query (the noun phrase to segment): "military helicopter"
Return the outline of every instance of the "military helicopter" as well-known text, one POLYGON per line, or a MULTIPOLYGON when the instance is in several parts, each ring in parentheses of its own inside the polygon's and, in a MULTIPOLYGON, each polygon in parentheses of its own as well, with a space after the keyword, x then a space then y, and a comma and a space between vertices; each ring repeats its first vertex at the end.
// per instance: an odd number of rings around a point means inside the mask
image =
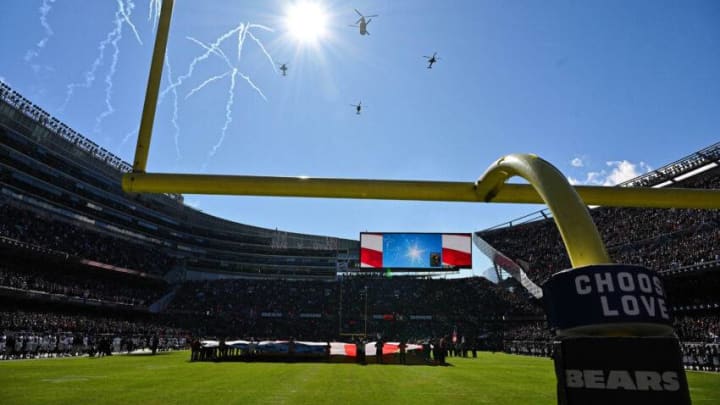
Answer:
POLYGON ((288 63, 282 63, 279 68, 282 72, 282 75, 285 76, 288 69, 287 64, 288 63))
POLYGON ((437 62, 441 58, 437 57, 437 52, 434 52, 432 56, 422 56, 427 59, 428 59, 429 66, 426 68, 431 69, 433 64, 437 62))
POLYGON ((355 27, 359 27, 359 31, 361 35, 370 35, 370 33, 366 30, 368 24, 372 21, 372 17, 376 17, 379 15, 373 15, 365 16, 356 9, 353 10, 360 16, 360 18, 354 25, 350 25, 350 26, 355 27))
POLYGON ((359 115, 361 114, 362 106, 362 104, 360 100, 357 105, 353 104, 350 104, 350 106, 355 107, 356 111, 356 114, 359 115))

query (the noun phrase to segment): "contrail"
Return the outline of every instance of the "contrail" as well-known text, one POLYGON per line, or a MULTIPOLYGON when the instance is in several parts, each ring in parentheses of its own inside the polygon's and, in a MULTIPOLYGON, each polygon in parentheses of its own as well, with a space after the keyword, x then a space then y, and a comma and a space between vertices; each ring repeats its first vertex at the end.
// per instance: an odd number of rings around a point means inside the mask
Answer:
MULTIPOLYGON (((59 110, 61 113, 66 108, 73 96, 76 88, 90 88, 93 84, 96 78, 96 73, 100 66, 104 63, 105 51, 108 45, 112 45, 115 49, 113 61, 114 61, 112 71, 116 66, 119 55, 118 43, 122 38, 122 26, 124 21, 128 21, 134 5, 131 1, 128 4, 128 12, 125 14, 125 9, 120 0, 118 0, 118 10, 116 10, 113 22, 115 26, 98 45, 98 55, 91 65, 90 69, 85 72, 85 80, 82 82, 68 84, 65 99, 59 110), (122 16, 127 14, 127 20, 122 16)), ((114 70, 109 76, 106 76, 106 82, 111 81, 114 74, 114 70)), ((109 96, 106 85, 106 105, 109 104, 109 96)), ((112 90, 112 83, 108 85, 112 90)), ((113 109, 110 104, 109 109, 113 109)))
MULTIPOLYGON (((96 119, 96 123, 94 129, 95 132, 99 132, 103 120, 115 112, 112 102, 113 79, 117 69, 117 65, 119 60, 120 50, 118 43, 122 39, 123 19, 121 16, 123 12, 120 0, 118 0, 119 9, 116 13, 116 18, 115 22, 116 26, 114 31, 118 33, 117 34, 110 43, 114 49, 112 60, 108 71, 105 77, 105 102, 106 108, 96 119)), ((130 14, 133 8, 129 8, 130 14)))
MULTIPOLYGON (((227 131, 232 120, 232 107, 234 103, 234 93, 236 82, 236 77, 239 72, 235 67, 232 72, 231 79, 231 83, 230 87, 228 91, 228 100, 226 104, 226 117, 224 125, 221 130, 221 135, 217 143, 213 147, 211 151, 208 156, 208 161, 213 157, 224 141, 227 131)), ((208 162, 204 164, 203 171, 207 166, 208 162)))
POLYGON ((207 45, 193 37, 187 37, 187 39, 197 44, 202 47, 209 53, 213 53, 219 56, 225 60, 228 65, 232 68, 233 66, 230 62, 225 53, 219 48, 207 45))
MULTIPOLYGON (((112 43, 119 34, 119 30, 117 24, 116 24, 116 28, 108 33, 105 39, 99 43, 98 49, 99 53, 98 55, 91 65, 91 67, 85 74, 85 80, 81 83, 72 83, 67 86, 67 91, 65 100, 59 109, 62 113, 74 94, 75 88, 79 87, 86 88, 90 88, 94 82, 97 69, 103 64, 105 49, 111 43, 112 43)), ((117 23, 120 17, 119 12, 116 12, 115 16, 116 16, 115 22, 117 23)))
MULTIPOLYGON (((174 143, 176 151, 177 161, 181 160, 182 158, 179 145, 180 130, 178 122, 178 96, 177 89, 173 87, 173 114, 171 120, 171 122, 174 128, 174 143)), ((168 80, 172 83, 172 68, 169 60, 169 56, 166 52, 166 57, 165 62, 167 69, 168 76, 168 80)))
POLYGON ((135 128, 137 129, 132 130, 125 134, 118 148, 118 149, 128 142, 133 135, 138 135, 139 129, 140 128, 135 128))
POLYGON ((269 32, 274 32, 274 29, 271 28, 264 25, 251 23, 248 23, 248 28, 259 28, 269 32))
POLYGON ((230 84, 228 90, 228 97, 225 107, 225 120, 218 140, 208 154, 207 159, 202 166, 202 170, 206 169, 210 161, 215 155, 224 142, 233 119, 233 109, 238 76, 245 80, 248 84, 263 100, 267 101, 267 97, 249 76, 240 71, 238 66, 241 61, 244 44, 248 35, 253 39, 268 60, 275 71, 275 63, 271 56, 260 40, 250 31, 251 27, 273 32, 273 30, 265 26, 248 22, 240 24, 219 37, 212 43, 208 45, 188 35, 187 39, 204 48, 204 53, 196 57, 191 61, 187 71, 184 75, 178 77, 160 93, 160 101, 169 91, 173 91, 187 80, 192 77, 197 64, 207 59, 212 55, 222 59, 228 67, 227 71, 208 78, 192 89, 185 95, 185 101, 210 84, 230 76, 230 84), (221 47, 226 40, 237 34, 237 58, 234 64, 221 47))
POLYGON ((239 64, 241 59, 242 51, 246 35, 247 29, 241 22, 240 26, 238 26, 242 29, 238 32, 237 54, 237 63, 239 64))
POLYGON ((240 29, 240 27, 237 27, 224 34, 215 41, 211 46, 211 50, 206 51, 205 53, 193 59, 189 65, 187 73, 178 77, 176 81, 162 91, 159 96, 159 102, 161 102, 165 95, 170 91, 175 88, 179 86, 186 80, 190 78, 194 72, 195 66, 200 62, 206 59, 213 53, 212 49, 217 49, 220 44, 240 29))
MULTIPOLYGON (((259 28, 270 32, 274 32, 274 30, 266 26, 258 24, 253 24, 249 23, 243 24, 241 23, 240 25, 243 29, 239 32, 238 37, 237 62, 239 63, 241 59, 242 51, 247 34, 249 35, 254 39, 261 49, 270 59, 272 62, 272 59, 269 55, 264 47, 260 41, 250 32, 250 28, 259 28)), ((273 64, 274 69, 274 61, 273 64)))
POLYGON ((232 71, 228 71, 224 73, 223 74, 212 77, 206 80, 198 86, 192 89, 184 98, 184 99, 188 99, 197 92, 203 88, 207 85, 213 82, 221 79, 228 76, 228 75, 232 73, 232 71))
POLYGON ((148 21, 153 21, 153 26, 155 30, 158 25, 160 13, 162 8, 161 4, 161 0, 151 0, 149 4, 149 12, 148 21))
POLYGON ((40 15, 40 23, 44 30, 45 35, 36 45, 36 49, 28 50, 24 58, 25 62, 29 62, 35 57, 39 56, 39 50, 45 47, 48 41, 54 34, 52 29, 47 20, 47 17, 52 8, 52 4, 57 0, 44 0, 40 8, 39 7, 40 15))
MULTIPOLYGON (((242 24, 239 26, 245 28, 239 32, 238 37, 238 51, 237 60, 239 65, 241 58, 245 40, 248 34, 252 37, 259 43, 259 42, 250 32, 248 28, 255 27, 272 31, 270 28, 261 25, 248 23, 244 25, 242 24)), ((240 72, 238 72, 241 77, 267 102, 267 99, 261 90, 253 82, 250 77, 240 72)), ((261 44, 261 47, 265 53, 265 49, 261 44)), ((273 66, 273 70, 277 73, 275 70, 274 63, 273 66)))
POLYGON ((226 72, 220 75, 217 75, 206 80, 202 83, 191 90, 185 97, 187 99, 207 85, 215 81, 223 78, 231 74, 234 67, 230 62, 228 58, 222 50, 218 48, 214 48, 205 44, 202 42, 192 37, 187 37, 187 39, 197 44, 202 47, 207 51, 216 55, 222 58, 226 63, 230 69, 226 72))
POLYGON ((143 44, 135 26, 130 19, 130 15, 135 6, 132 0, 127 0, 128 8, 129 12, 125 12, 125 7, 122 0, 117 0, 118 6, 121 13, 126 23, 130 26, 134 33, 136 38, 141 45, 143 44))
POLYGON ((248 34, 256 43, 263 52, 268 59, 275 73, 277 73, 276 66, 276 64, 261 42, 250 32, 248 30, 248 34))
POLYGON ((246 82, 263 98, 267 102, 267 98, 258 86, 256 86, 249 76, 245 75, 242 73, 238 72, 241 77, 246 80, 246 82))

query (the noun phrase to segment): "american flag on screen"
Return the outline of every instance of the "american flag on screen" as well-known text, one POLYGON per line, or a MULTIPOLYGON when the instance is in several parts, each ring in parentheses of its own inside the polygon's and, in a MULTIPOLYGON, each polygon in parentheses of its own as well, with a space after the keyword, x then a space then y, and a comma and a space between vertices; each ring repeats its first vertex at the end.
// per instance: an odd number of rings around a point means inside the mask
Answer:
POLYGON ((467 234, 442 234, 442 262, 444 266, 459 267, 468 267, 472 265, 471 260, 471 235, 467 234))
MULTIPOLYGON (((441 234, 441 255, 443 267, 471 267, 471 234, 441 234)), ((361 268, 383 268, 383 233, 363 233, 361 236, 361 249, 360 256, 361 268)))
POLYGON ((361 235, 361 253, 360 255, 361 267, 366 268, 382 268, 383 234, 370 234, 366 233, 361 235))

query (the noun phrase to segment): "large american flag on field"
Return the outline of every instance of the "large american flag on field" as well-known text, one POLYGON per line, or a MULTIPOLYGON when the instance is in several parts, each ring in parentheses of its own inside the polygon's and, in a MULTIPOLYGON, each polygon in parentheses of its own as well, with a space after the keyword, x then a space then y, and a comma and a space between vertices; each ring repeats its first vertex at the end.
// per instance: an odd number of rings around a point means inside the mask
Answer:
MULTIPOLYGON (((331 342, 330 354, 334 356, 344 356, 353 357, 357 356, 357 346, 353 343, 331 342)), ((382 353, 386 355, 399 353, 400 349, 399 348, 400 342, 384 342, 382 353)), ((377 346, 375 341, 365 343, 365 352, 366 356, 376 356, 377 352, 377 346)), ((412 351, 421 351, 423 346, 416 344, 406 344, 406 350, 409 354, 412 351)))

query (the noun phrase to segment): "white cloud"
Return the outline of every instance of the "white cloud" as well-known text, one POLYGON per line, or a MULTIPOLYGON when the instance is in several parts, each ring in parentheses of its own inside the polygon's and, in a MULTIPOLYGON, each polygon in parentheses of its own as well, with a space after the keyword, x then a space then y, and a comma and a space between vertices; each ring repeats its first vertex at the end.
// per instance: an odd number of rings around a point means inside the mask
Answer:
POLYGON ((572 177, 567 178, 571 184, 613 186, 646 173, 652 171, 651 167, 642 161, 636 164, 626 160, 621 161, 610 161, 606 162, 606 166, 608 166, 608 170, 593 171, 587 172, 585 180, 581 181, 572 177))
POLYGON ((585 183, 588 184, 600 185, 604 183, 604 179, 606 178, 607 174, 606 170, 602 170, 598 172, 589 172, 587 173, 587 177, 585 183))
POLYGON ((572 166, 577 168, 585 166, 584 165, 584 163, 582 159, 578 157, 575 157, 571 162, 571 164, 572 166))
POLYGON ((639 176, 652 170, 646 163, 641 161, 637 165, 626 160, 620 161, 612 161, 606 162, 606 165, 612 168, 609 174, 605 179, 603 185, 612 186, 639 176))

